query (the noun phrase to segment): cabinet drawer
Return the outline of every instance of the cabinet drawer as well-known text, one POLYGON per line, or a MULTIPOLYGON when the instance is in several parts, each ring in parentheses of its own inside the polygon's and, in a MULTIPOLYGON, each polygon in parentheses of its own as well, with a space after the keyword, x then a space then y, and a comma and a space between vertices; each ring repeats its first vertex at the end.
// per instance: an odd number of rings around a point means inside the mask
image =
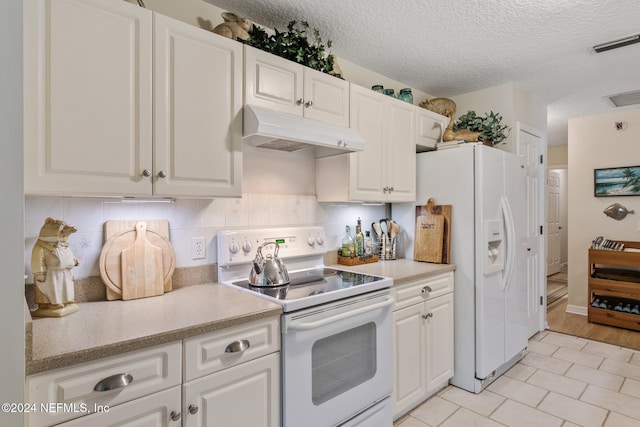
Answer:
MULTIPOLYGON (((181 410, 181 388, 177 386, 172 388, 113 407, 106 409, 102 412, 97 412, 90 415, 60 424, 56 427, 141 427, 145 426, 162 427, 180 427, 182 418, 177 415, 181 410), (171 418, 174 411, 175 421, 171 418)), ((89 410, 93 411, 94 407, 90 405, 89 410)))
POLYGON ((589 307, 588 310, 588 321, 590 322, 597 323, 619 327, 633 330, 640 331, 640 316, 638 315, 615 311, 589 307))
POLYGON ((280 342, 279 317, 254 322, 191 338, 184 341, 184 380, 188 381, 248 361, 280 350, 280 342), (245 349, 241 349, 240 343, 244 343, 245 349))
POLYGON ((181 342, 165 345, 86 363, 68 368, 64 368, 26 377, 28 400, 38 406, 58 403, 67 405, 61 407, 52 405, 52 411, 39 410, 29 415, 29 427, 51 425, 88 414, 81 409, 84 402, 90 409, 96 405, 109 407, 166 389, 181 383, 181 342), (94 387, 104 379, 121 374, 130 374, 133 380, 126 386, 106 391, 95 391, 94 387))
POLYGON ((453 272, 448 272, 443 274, 425 279, 415 281, 402 285, 397 286, 393 288, 395 300, 394 310, 402 308, 424 301, 444 295, 453 291, 454 287, 454 279, 453 272))

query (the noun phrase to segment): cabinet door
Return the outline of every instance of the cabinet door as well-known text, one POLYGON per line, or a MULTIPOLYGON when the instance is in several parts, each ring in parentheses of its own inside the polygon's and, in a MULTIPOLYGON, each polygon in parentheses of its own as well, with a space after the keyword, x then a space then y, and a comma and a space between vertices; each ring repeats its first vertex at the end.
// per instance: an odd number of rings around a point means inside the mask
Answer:
POLYGON ((386 195, 383 189, 386 185, 386 164, 389 160, 384 157, 384 146, 385 142, 383 131, 386 121, 384 105, 385 101, 384 96, 369 89, 350 84, 350 127, 358 131, 363 137, 365 141, 365 151, 349 154, 349 176, 350 200, 375 201, 386 202, 386 195))
POLYGON ((394 367, 393 408, 394 418, 398 416, 408 408, 426 395, 425 370, 425 348, 424 320, 422 317, 424 309, 424 302, 393 312, 394 331, 394 367))
POLYGON ((281 422, 280 361, 280 353, 278 352, 224 370, 186 383, 183 387, 183 414, 185 427, 220 426, 279 427, 281 422))
POLYGON ((427 393, 434 390, 452 377, 454 372, 454 331, 453 294, 449 294, 425 302, 425 313, 426 317, 425 321, 426 333, 426 385, 427 393))
POLYGON ((340 79, 322 72, 304 67, 304 117, 345 127, 349 127, 349 83, 345 80, 340 79))
POLYGON ((24 129, 25 151, 25 192, 29 194, 87 194, 151 195, 151 179, 142 175, 143 169, 151 170, 152 114, 152 12, 127 2, 104 0, 31 0, 25 3, 24 48, 25 101, 24 129))
POLYGON ((416 108, 416 146, 421 149, 435 149, 437 143, 440 143, 444 132, 449 123, 449 118, 425 109, 423 108, 416 108))
POLYGON ((299 116, 303 116, 303 66, 299 64, 249 46, 244 45, 245 65, 245 104, 255 105, 299 116))
POLYGON ((416 158, 415 135, 415 105, 392 99, 387 102, 385 116, 386 124, 384 137, 385 143, 385 161, 387 169, 387 177, 386 184, 389 188, 387 195, 387 202, 411 202, 416 200, 416 158))
POLYGON ((155 14, 155 116, 154 191, 155 195, 170 195, 211 197, 216 196, 241 196, 242 155, 241 150, 242 118, 242 44, 170 18, 155 14))
POLYGON ((181 423, 181 388, 177 386, 170 389, 144 397, 113 407, 94 407, 92 403, 87 404, 87 409, 96 413, 58 425, 62 427, 179 427, 181 423))

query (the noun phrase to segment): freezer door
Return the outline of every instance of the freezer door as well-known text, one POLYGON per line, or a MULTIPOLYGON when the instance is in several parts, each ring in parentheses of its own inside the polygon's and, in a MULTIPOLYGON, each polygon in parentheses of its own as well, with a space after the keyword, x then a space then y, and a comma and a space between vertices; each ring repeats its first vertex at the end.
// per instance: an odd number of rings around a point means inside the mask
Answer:
POLYGON ((475 184, 476 226, 476 266, 475 270, 476 318, 476 369, 475 378, 483 379, 491 375, 501 365, 505 362, 505 295, 503 281, 503 275, 507 253, 506 234, 504 211, 502 202, 505 182, 504 151, 478 146, 476 148, 475 165, 476 179, 475 184))

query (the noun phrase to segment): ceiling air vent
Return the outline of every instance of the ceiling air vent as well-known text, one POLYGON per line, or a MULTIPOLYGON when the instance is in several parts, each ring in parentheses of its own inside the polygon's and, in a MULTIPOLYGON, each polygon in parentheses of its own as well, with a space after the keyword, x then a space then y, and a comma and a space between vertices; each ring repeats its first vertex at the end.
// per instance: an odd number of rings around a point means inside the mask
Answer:
POLYGON ((635 35, 629 36, 624 38, 611 41, 603 43, 593 46, 593 51, 597 53, 601 53, 610 50, 630 45, 637 43, 640 43, 640 33, 635 35))
POLYGON ((631 105, 640 104, 640 90, 633 91, 612 95, 608 96, 611 102, 617 107, 627 106, 631 105))

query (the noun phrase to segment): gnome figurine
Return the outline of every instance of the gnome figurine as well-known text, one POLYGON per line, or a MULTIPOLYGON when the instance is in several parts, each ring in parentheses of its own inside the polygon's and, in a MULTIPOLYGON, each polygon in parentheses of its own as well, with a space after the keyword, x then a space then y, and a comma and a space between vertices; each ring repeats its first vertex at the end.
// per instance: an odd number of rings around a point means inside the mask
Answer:
POLYGON ((68 236, 78 230, 74 227, 69 225, 64 221, 47 218, 39 233, 39 237, 32 251, 31 266, 34 278, 35 292, 35 302, 39 308, 31 315, 39 317, 62 317, 77 311, 78 307, 74 301, 74 284, 71 269, 79 264, 68 245, 68 236))

